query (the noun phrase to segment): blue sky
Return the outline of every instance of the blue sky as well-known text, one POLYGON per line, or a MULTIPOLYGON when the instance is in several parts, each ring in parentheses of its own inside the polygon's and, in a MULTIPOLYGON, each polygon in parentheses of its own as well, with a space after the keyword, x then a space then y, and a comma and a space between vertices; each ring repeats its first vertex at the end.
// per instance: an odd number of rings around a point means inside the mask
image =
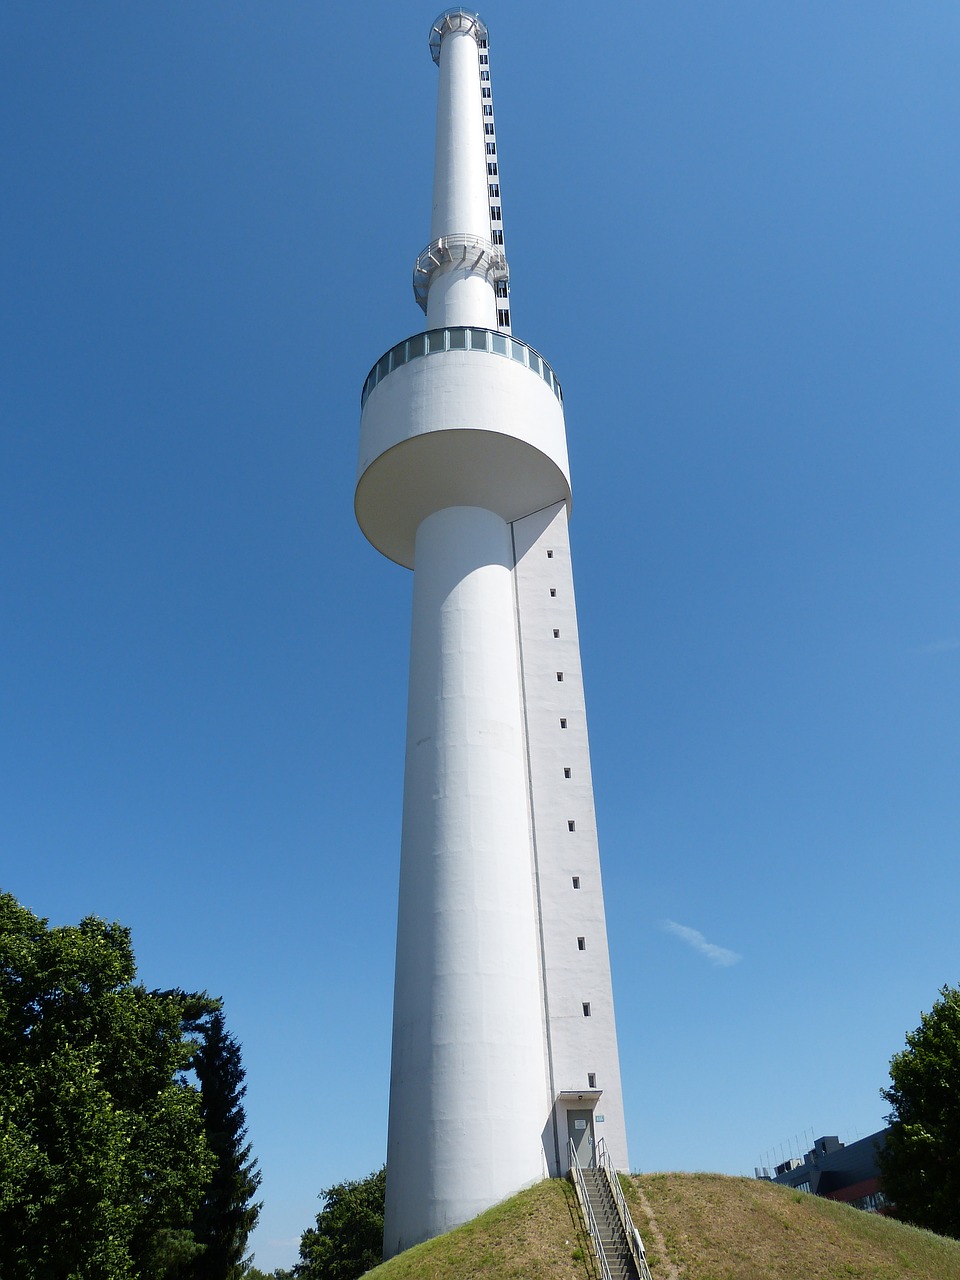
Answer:
MULTIPOLYGON (((960 11, 951 3, 857 0, 542 6, 493 0, 487 7, 515 333, 544 353, 563 380, 575 494, 572 531, 631 1156, 636 1168, 746 1171, 824 1132, 852 1140, 881 1126, 888 1059, 958 969, 960 786, 959 432, 960 11)), ((0 885, 57 924, 95 913, 132 926, 144 982, 217 992, 245 1052, 250 1132, 264 1175, 258 1266, 289 1265, 322 1186, 378 1168, 384 1153, 411 577, 366 545, 351 514, 361 384, 376 357, 422 324, 409 283, 414 257, 428 238, 436 75, 426 45, 435 7, 373 0, 352 13, 312 2, 17 2, 0 12, 0 134, 3 156, 0 429, 0 885)))

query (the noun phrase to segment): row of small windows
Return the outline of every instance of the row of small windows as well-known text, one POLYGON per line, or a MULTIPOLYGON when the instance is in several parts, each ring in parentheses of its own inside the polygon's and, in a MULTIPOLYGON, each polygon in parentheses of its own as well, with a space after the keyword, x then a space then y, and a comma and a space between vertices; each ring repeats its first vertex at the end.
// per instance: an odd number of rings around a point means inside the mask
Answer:
POLYGON ((487 163, 487 172, 489 176, 498 176, 498 167, 496 163, 487 163))
POLYGON ((496 155, 496 143, 487 141, 486 146, 486 153, 489 155, 496 155))
POLYGON ((483 104, 483 115, 489 117, 493 117, 493 112, 492 105, 488 104, 483 104))
MULTIPOLYGON (((568 832, 575 833, 576 829, 576 821, 568 818, 567 823, 568 832)), ((576 890, 581 888, 580 876, 572 876, 572 887, 576 890)), ((563 777, 567 780, 572 779, 572 768, 564 766, 563 771, 563 777)), ((568 726, 567 718, 562 716, 559 720, 560 729, 565 730, 568 726)), ((582 951, 585 947, 585 937, 578 937, 578 949, 582 951)), ((583 1010, 584 1016, 590 1016, 590 1003, 583 1003, 583 1010)), ((557 682, 563 682, 565 674, 561 671, 556 671, 557 682)), ((560 629, 553 629, 553 637, 560 639, 560 629)), ((550 590, 550 597, 556 597, 557 589, 553 586, 550 590)), ((553 549, 548 549, 546 553, 547 558, 553 558, 553 549)), ((592 1083, 589 1087, 595 1087, 592 1083)))
POLYGON ((489 81, 490 77, 489 69, 485 70, 481 70, 481 81, 489 81))
POLYGON ((486 99, 490 99, 492 95, 490 86, 484 85, 481 91, 482 98, 486 99))
POLYGON ((489 184, 489 196, 493 198, 499 198, 500 193, 499 188, 499 184, 489 184))
MULTIPOLYGON (((591 1003, 584 1001, 582 1005, 582 1013, 584 1017, 592 1017, 591 1003)), ((588 1088, 596 1088, 596 1073, 587 1073, 588 1088)), ((575 875, 571 877, 572 889, 581 890, 581 878, 575 875)), ((586 947, 585 936, 577 936, 577 947, 580 952, 585 951, 586 947)), ((568 818, 567 823, 568 831, 572 833, 576 832, 576 821, 568 818)), ((564 778, 569 780, 572 776, 572 768, 564 766, 563 771, 564 778)), ((567 729, 567 718, 561 717, 559 723, 561 729, 567 729)), ((555 588, 550 588, 550 597, 555 597, 557 593, 555 588)), ((557 672, 557 681, 563 681, 563 672, 557 672)), ((559 629, 554 629, 553 633, 555 638, 559 638, 560 634, 559 629)), ((546 553, 548 558, 553 558, 553 551, 548 549, 546 553)))
MULTIPOLYGON (((477 328, 456 327, 445 329, 436 329, 415 335, 392 348, 374 365, 365 381, 361 397, 362 407, 375 386, 393 370, 419 357, 449 350, 477 350, 508 357, 527 367, 543 379, 562 403, 562 394, 560 384, 550 367, 535 350, 514 338, 491 330, 477 328)), ((498 322, 502 325, 509 325, 509 309, 498 309, 498 322)), ((557 594, 553 588, 551 594, 557 594)))

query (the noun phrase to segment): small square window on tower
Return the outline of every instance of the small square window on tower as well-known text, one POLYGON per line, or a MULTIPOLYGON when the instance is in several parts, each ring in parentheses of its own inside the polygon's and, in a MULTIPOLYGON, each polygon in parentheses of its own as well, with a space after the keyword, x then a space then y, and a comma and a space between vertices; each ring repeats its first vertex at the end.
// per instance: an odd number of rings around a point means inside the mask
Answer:
POLYGON ((567 727, 567 718, 560 718, 560 728, 565 730, 567 727))
POLYGON ((596 1073, 588 1073, 588 1088, 592 1089, 596 1088, 596 1073))
POLYGON ((579 890, 581 886, 580 877, 578 876, 572 876, 572 886, 575 890, 579 890))
POLYGON ((591 1017, 591 1007, 590 1002, 582 1002, 583 1017, 591 1017))
POLYGON ((577 943, 579 951, 585 951, 585 937, 581 936, 578 936, 577 943))
POLYGON ((561 670, 556 673, 557 682, 563 682, 564 678, 564 674, 561 670))
POLYGON ((550 595, 552 598, 557 596, 557 589, 554 587, 550 587, 550 595))
POLYGON ((572 771, 570 767, 564 767, 563 774, 565 779, 570 779, 572 775, 572 771))
POLYGON ((546 552, 547 559, 548 558, 553 558, 554 554, 553 550, 549 548, 546 552))
POLYGON ((553 630, 553 637, 556 638, 560 638, 560 630, 556 628, 554 629, 553 630))
POLYGON ((568 831, 573 833, 576 829, 575 822, 574 820, 568 820, 568 831))

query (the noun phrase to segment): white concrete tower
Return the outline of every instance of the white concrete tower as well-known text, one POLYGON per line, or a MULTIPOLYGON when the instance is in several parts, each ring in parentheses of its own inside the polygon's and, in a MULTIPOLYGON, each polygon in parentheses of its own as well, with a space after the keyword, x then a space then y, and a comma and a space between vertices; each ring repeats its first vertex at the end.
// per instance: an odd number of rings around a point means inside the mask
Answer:
POLYGON ((431 243, 416 260, 413 292, 427 316, 427 329, 396 345, 375 364, 363 386, 356 514, 364 534, 381 553, 414 571, 413 605, 387 1169, 385 1256, 449 1229, 542 1177, 566 1172, 570 1138, 587 1164, 601 1136, 618 1168, 628 1168, 567 528, 570 487, 560 384, 538 352, 510 335, 510 311, 486 27, 475 12, 455 7, 442 14, 431 30, 430 49, 440 69, 431 243))

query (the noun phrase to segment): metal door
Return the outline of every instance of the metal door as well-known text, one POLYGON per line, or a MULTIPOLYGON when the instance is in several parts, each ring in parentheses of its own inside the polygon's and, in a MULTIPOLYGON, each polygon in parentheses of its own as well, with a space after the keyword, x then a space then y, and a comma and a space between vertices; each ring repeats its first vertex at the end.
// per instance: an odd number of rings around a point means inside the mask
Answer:
POLYGON ((593 1115, 591 1110, 567 1110, 567 1116, 568 1136, 573 1144, 579 1164, 584 1168, 595 1168, 594 1152, 593 1115))

